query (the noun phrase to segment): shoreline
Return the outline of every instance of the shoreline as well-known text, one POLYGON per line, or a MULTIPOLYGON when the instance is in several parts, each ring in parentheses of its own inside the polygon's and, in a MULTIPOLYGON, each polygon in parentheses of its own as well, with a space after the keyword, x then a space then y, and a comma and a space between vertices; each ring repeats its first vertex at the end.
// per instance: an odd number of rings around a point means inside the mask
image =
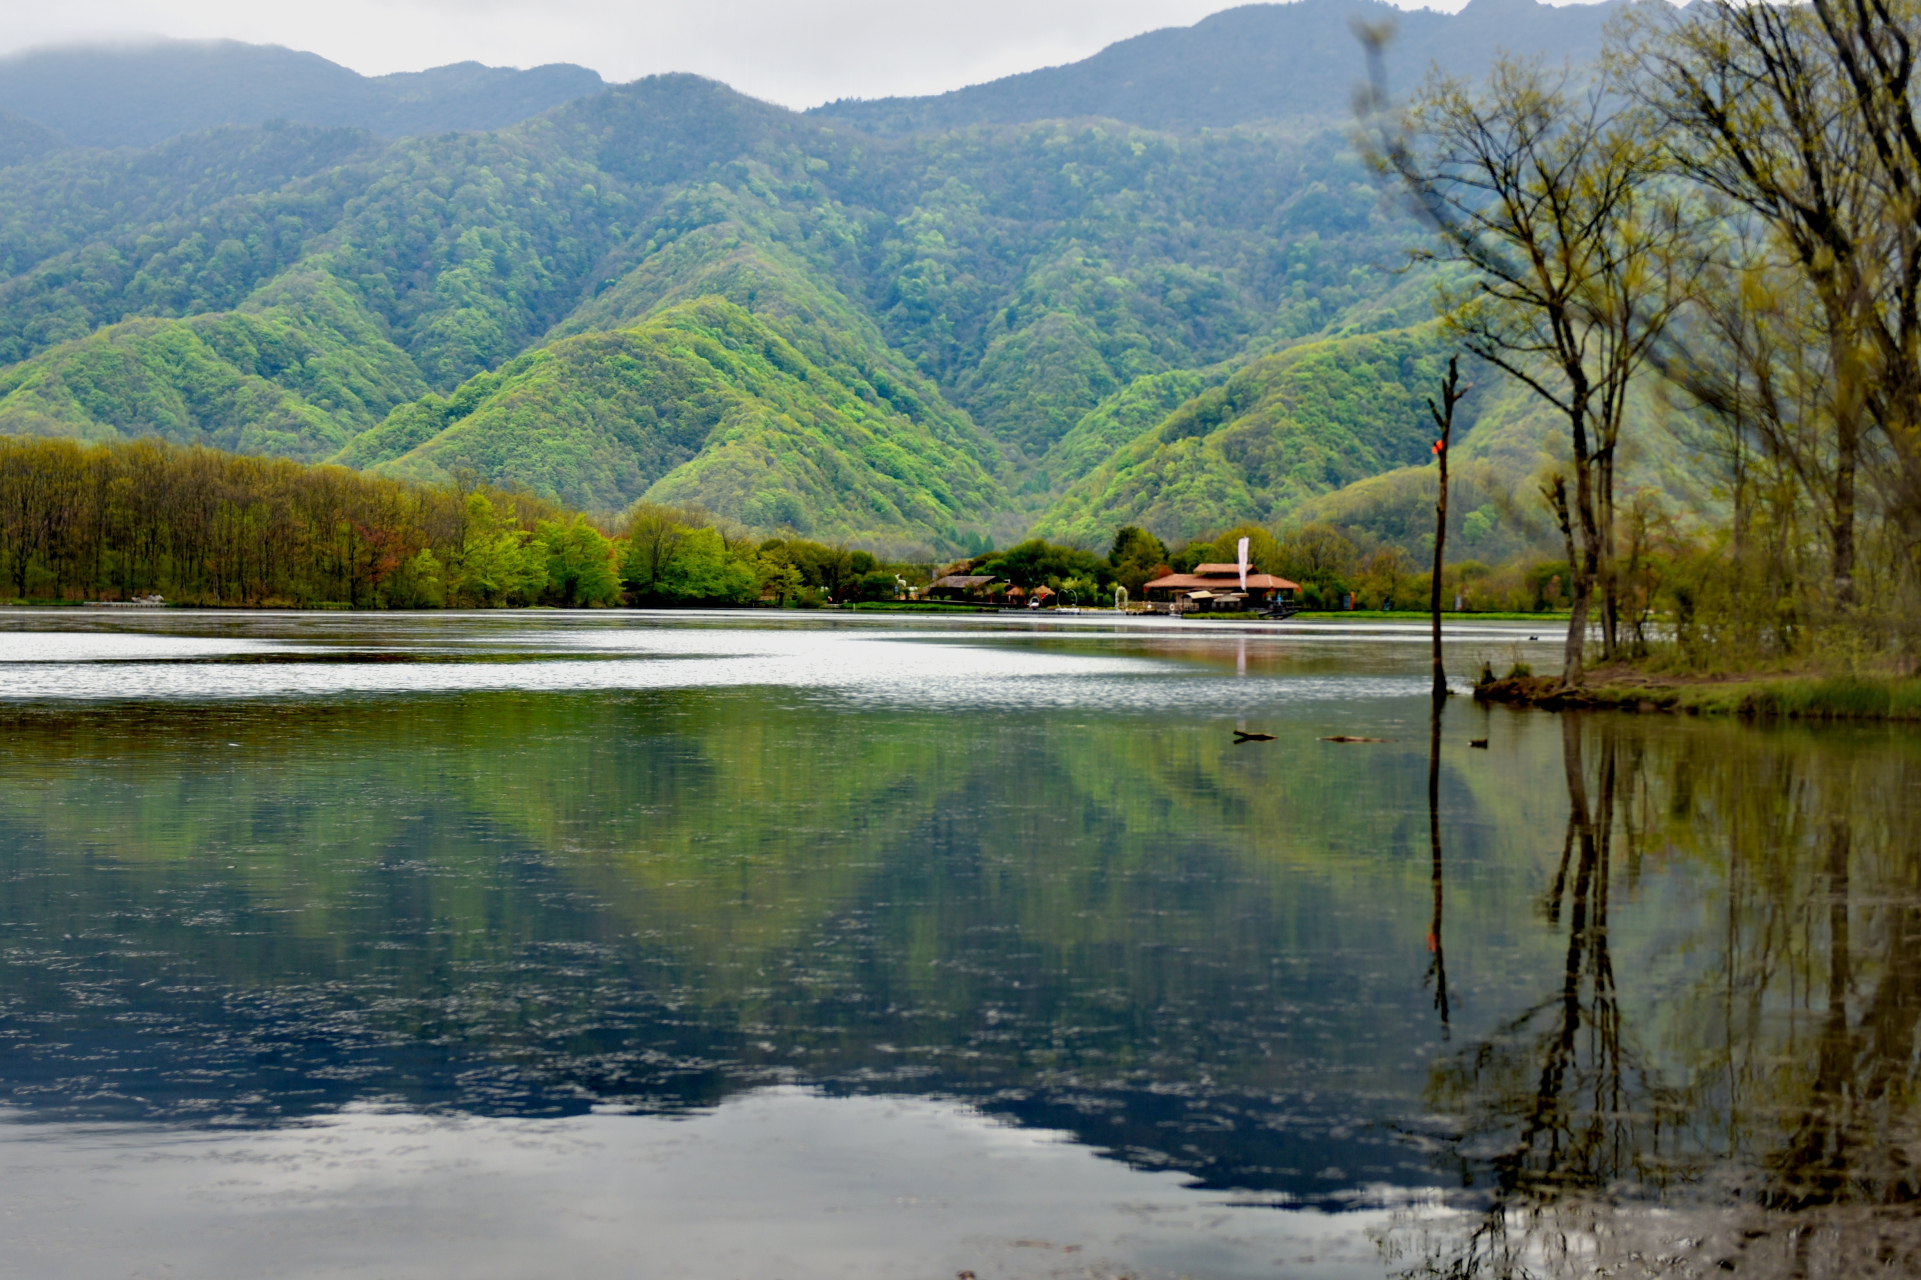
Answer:
POLYGON ((1476 702, 1554 711, 1595 710, 1736 717, 1742 719, 1895 722, 1921 721, 1921 678, 1799 675, 1660 676, 1616 666, 1589 671, 1587 685, 1564 688, 1556 677, 1527 675, 1496 678, 1475 685, 1471 694, 1476 702))

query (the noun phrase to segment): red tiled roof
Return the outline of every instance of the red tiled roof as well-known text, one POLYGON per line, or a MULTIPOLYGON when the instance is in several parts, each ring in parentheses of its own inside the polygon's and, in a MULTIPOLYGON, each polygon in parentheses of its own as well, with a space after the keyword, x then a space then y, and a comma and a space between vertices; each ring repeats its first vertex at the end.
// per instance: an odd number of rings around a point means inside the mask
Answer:
MULTIPOLYGON (((1177 590, 1213 589, 1239 586, 1239 577, 1235 566, 1226 566, 1232 578, 1225 581, 1220 576, 1178 573, 1147 582, 1142 590, 1158 588, 1177 590)), ((1251 572, 1247 575, 1247 588, 1252 589, 1299 589, 1299 584, 1273 575, 1251 572)), ((1218 568, 1219 566, 1202 565, 1201 569, 1218 568)))

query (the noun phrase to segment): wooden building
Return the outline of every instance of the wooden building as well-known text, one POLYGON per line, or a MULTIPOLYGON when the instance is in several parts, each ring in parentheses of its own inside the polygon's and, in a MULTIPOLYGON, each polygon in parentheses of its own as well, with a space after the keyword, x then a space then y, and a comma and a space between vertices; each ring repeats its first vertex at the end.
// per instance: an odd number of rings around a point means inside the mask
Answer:
POLYGON ((1143 589, 1143 596, 1150 604, 1181 611, 1230 612, 1268 608, 1277 603, 1294 599, 1299 589, 1298 584, 1274 575, 1249 571, 1243 589, 1238 566, 1233 564, 1202 563, 1189 573, 1174 573, 1147 582, 1143 589))

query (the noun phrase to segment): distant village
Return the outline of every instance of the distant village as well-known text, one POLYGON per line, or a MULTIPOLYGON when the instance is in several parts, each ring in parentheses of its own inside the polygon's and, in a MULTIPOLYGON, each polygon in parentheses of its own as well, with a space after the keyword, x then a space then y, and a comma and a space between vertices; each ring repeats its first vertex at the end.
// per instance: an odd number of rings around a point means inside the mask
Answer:
MULTIPOLYGON (((1114 587, 1114 606, 1134 612, 1180 615, 1188 614, 1261 612, 1283 617, 1300 609, 1299 584, 1271 574, 1255 572, 1245 566, 1225 563, 1200 563, 1190 572, 1170 572, 1145 582, 1140 602, 1129 600, 1125 587, 1114 587)), ((1030 591, 1004 578, 985 573, 952 573, 940 577, 924 588, 908 588, 911 598, 1035 610, 1108 603, 1061 599, 1061 593, 1041 584, 1030 591)))

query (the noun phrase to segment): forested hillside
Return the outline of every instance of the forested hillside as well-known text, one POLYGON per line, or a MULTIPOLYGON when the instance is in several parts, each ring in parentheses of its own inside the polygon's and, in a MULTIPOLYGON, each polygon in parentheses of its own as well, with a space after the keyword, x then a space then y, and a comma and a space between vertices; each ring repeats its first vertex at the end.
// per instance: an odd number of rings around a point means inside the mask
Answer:
MULTIPOLYGON (((465 472, 587 509, 617 510, 640 498, 703 509, 741 525, 932 557, 1037 530, 1094 544, 1130 522, 1172 539, 1245 519, 1283 523, 1304 501, 1423 458, 1422 399, 1444 359, 1432 330, 1431 283, 1402 269, 1420 234, 1377 190, 1338 122, 1247 125, 1187 135, 1098 120, 1044 120, 885 137, 765 104, 690 75, 620 85, 496 132, 383 139, 365 131, 297 123, 217 127, 138 152, 54 147, 26 125, 0 136, 21 158, 0 171, 0 433, 108 440, 149 436, 434 481, 465 472)), ((1540 433, 1525 417, 1505 424, 1525 460, 1539 453, 1540 433)), ((1327 0, 1275 10, 1325 26, 1327 0)))

